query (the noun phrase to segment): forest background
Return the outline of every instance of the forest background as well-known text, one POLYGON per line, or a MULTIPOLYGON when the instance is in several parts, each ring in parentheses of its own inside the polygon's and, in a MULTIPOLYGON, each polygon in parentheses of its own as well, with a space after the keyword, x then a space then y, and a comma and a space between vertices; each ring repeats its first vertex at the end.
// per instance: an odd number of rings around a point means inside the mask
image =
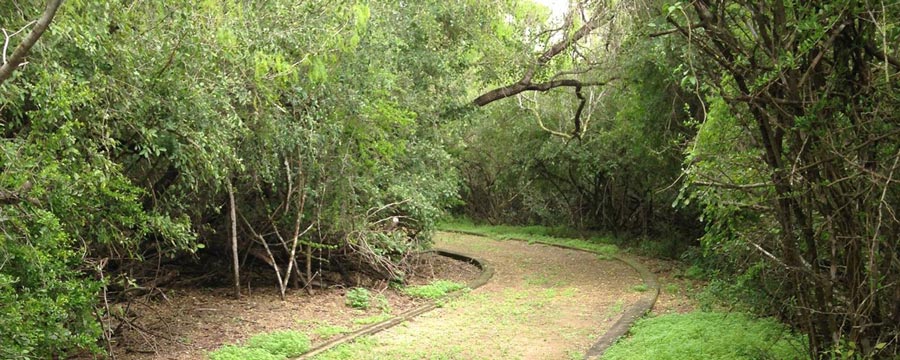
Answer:
POLYGON ((759 314, 775 316, 808 335, 810 358, 836 356, 852 349, 861 356, 890 358, 900 353, 900 226, 895 209, 900 202, 900 119, 900 4, 886 1, 572 0, 566 16, 549 20, 549 9, 528 1, 235 1, 65 1, 25 58, 16 55, 57 1, 13 0, 0 4, 4 40, 0 113, 0 358, 61 356, 81 352, 102 352, 110 302, 123 301, 199 267, 220 270, 222 285, 239 284, 238 254, 248 254, 275 267, 282 293, 293 282, 311 282, 315 272, 353 268, 381 278, 403 280, 402 255, 427 245, 436 221, 448 212, 491 223, 560 225, 610 233, 659 256, 680 257, 703 268, 717 294, 759 314))

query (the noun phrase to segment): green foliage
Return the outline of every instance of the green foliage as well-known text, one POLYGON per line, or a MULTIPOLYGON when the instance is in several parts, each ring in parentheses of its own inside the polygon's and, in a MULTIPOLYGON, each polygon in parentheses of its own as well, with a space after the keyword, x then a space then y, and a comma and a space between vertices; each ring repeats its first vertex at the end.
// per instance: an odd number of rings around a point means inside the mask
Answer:
POLYGON ((438 299, 443 297, 452 292, 466 288, 465 284, 460 284, 452 281, 444 280, 437 280, 427 285, 413 286, 407 287, 403 289, 403 293, 413 297, 428 299, 438 299))
POLYGON ((364 288, 360 288, 356 287, 358 288, 353 288, 347 291, 345 295, 345 304, 350 307, 363 310, 368 309, 370 305, 371 296, 369 290, 364 288))
MULTIPOLYGON (((582 116, 583 132, 578 139, 568 139, 551 133, 571 134, 574 130, 573 118, 578 99, 569 91, 560 89, 511 101, 492 103, 489 109, 475 115, 478 120, 462 130, 468 140, 453 150, 461 160, 458 166, 464 182, 462 193, 465 204, 456 208, 457 213, 487 223, 558 225, 652 238, 661 235, 672 239, 673 245, 662 249, 649 249, 674 257, 692 243, 699 227, 692 208, 673 208, 668 205, 677 197, 680 168, 675 162, 681 155, 681 144, 694 130, 683 125, 691 112, 682 105, 691 99, 676 86, 670 69, 676 65, 677 59, 661 55, 676 53, 673 42, 636 38, 624 46, 629 49, 618 65, 606 75, 598 70, 580 79, 619 77, 628 78, 625 85, 611 84, 596 88, 584 88, 590 100, 582 116)), ((586 68, 601 66, 582 64, 586 68)))
POLYGON ((284 330, 254 336, 247 341, 246 347, 252 349, 262 349, 271 354, 280 358, 289 357, 295 357, 307 351, 310 347, 311 343, 307 336, 299 332, 291 330, 284 330))
POLYGON ((232 345, 227 345, 208 354, 208 358, 211 360, 280 360, 285 358, 282 356, 276 356, 261 348, 250 348, 232 345))
POLYGON ((230 345, 226 345, 208 354, 209 360, 279 360, 298 356, 308 351, 311 345, 309 338, 305 334, 292 330, 285 330, 256 335, 250 338, 244 346, 230 345))
POLYGON ((639 320, 630 332, 630 336, 621 340, 610 348, 601 358, 605 360, 648 359, 681 359, 692 358, 732 360, 743 359, 804 359, 808 356, 805 351, 805 340, 803 336, 795 335, 783 325, 773 319, 758 319, 742 313, 724 313, 694 312, 685 314, 671 314, 639 320))
MULTIPOLYGON (((297 217, 319 226, 301 242, 316 249, 346 247, 351 234, 363 234, 388 261, 399 261, 398 254, 426 245, 435 218, 457 200, 458 177, 444 142, 453 142, 444 113, 466 101, 472 82, 480 77, 479 63, 492 51, 491 24, 503 23, 503 16, 488 2, 415 1, 411 3, 352 1, 272 1, 260 4, 229 0, 192 3, 169 1, 140 3, 67 1, 31 53, 27 64, 0 86, 0 194, 14 193, 21 200, 0 203, 0 358, 52 358, 83 350, 99 352, 96 342, 101 332, 96 303, 105 285, 112 300, 140 274, 142 264, 177 263, 204 247, 216 255, 226 250, 225 183, 234 185, 239 214, 255 227, 272 227, 289 234, 297 217), (380 216, 404 215, 404 229, 382 238, 368 210, 398 203, 380 216), (283 206, 284 199, 305 198, 305 208, 283 206)), ((28 0, 0 4, 0 15, 5 29, 21 29, 39 14, 44 2, 28 0)), ((12 50, 25 35, 11 37, 12 50)))

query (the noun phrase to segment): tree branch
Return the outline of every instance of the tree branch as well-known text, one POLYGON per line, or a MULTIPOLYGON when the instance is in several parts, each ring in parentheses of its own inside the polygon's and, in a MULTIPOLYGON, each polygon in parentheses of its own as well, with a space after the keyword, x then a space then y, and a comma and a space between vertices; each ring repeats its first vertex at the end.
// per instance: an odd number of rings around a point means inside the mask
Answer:
POLYGON ((12 55, 0 68, 0 86, 12 75, 13 71, 21 65, 30 50, 48 27, 63 0, 49 0, 44 11, 32 30, 22 42, 17 46, 12 55))
POLYGON ((545 92, 554 88, 563 87, 572 87, 601 86, 619 78, 614 77, 604 82, 584 82, 573 79, 565 79, 553 80, 536 84, 520 82, 492 90, 476 98, 473 103, 478 106, 484 106, 494 101, 515 95, 525 91, 534 91, 545 92))
POLYGON ((11 205, 19 203, 24 200, 34 204, 37 203, 37 200, 26 196, 27 192, 31 189, 33 185, 31 181, 27 181, 17 190, 4 190, 0 189, 0 205, 11 205))
POLYGON ((596 13, 591 18, 569 37, 567 37, 553 44, 539 56, 534 64, 529 68, 518 82, 498 88, 489 91, 476 98, 473 102, 476 106, 484 106, 494 101, 518 94, 524 91, 546 91, 556 87, 567 86, 586 86, 603 85, 606 83, 584 83, 573 79, 553 80, 533 85, 532 80, 538 68, 545 66, 554 57, 558 55, 574 44, 581 40, 589 34, 595 29, 600 26, 604 12, 597 9, 596 13))

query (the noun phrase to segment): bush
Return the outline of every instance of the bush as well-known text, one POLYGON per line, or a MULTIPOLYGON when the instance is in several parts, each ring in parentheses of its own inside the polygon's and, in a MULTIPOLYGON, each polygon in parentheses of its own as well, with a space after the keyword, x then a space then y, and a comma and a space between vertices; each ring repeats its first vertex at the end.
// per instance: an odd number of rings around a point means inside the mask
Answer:
POLYGON ((353 288, 348 291, 346 295, 346 304, 352 308, 364 310, 369 308, 370 304, 370 293, 367 289, 363 288, 353 288))

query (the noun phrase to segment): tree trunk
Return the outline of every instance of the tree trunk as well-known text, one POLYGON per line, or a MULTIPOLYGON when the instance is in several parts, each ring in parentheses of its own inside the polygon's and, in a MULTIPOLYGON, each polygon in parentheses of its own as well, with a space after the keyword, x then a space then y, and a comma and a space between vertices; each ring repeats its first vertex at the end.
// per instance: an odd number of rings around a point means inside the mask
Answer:
POLYGON ((237 228, 236 208, 233 189, 230 179, 228 180, 227 185, 229 200, 231 227, 231 239, 233 263, 234 293, 235 298, 241 299, 239 269, 239 255, 238 251, 237 228))

